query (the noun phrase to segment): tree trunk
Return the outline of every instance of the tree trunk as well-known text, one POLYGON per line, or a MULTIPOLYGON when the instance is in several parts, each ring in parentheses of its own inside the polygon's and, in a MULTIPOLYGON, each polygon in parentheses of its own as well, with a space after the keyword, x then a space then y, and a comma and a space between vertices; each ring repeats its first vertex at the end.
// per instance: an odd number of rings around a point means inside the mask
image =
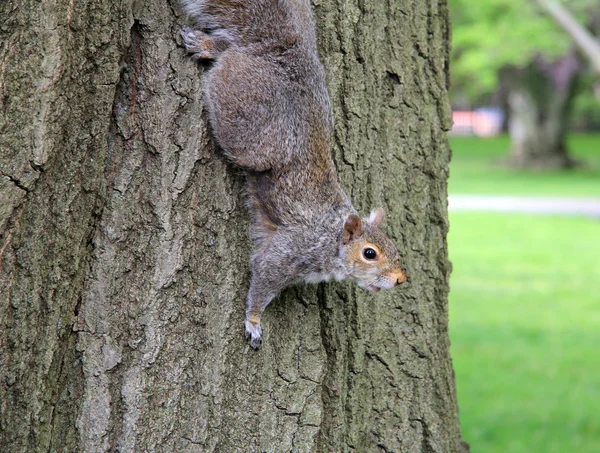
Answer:
POLYGON ((508 101, 509 111, 509 130, 512 146, 509 160, 512 165, 519 168, 543 169, 568 168, 576 163, 569 155, 566 144, 566 139, 577 83, 581 68, 576 56, 571 53, 549 64, 541 55, 524 68, 514 68, 505 72, 509 80, 508 101))
POLYGON ((253 352, 244 340, 244 300, 248 285, 248 218, 241 193, 242 176, 214 151, 205 122, 200 88, 202 69, 185 55, 177 34, 185 19, 161 1, 43 0, 39 3, 16 0, 0 3, 0 113, 0 452, 376 452, 456 452, 468 450, 460 435, 447 326, 448 281, 446 183, 449 154, 445 132, 451 126, 447 96, 448 14, 446 2, 394 2, 323 0, 316 7, 321 55, 327 71, 337 127, 334 154, 342 182, 364 214, 374 205, 387 207, 387 229, 398 244, 411 280, 406 288, 372 295, 347 282, 291 288, 269 306, 263 318, 265 337, 261 350, 253 352))

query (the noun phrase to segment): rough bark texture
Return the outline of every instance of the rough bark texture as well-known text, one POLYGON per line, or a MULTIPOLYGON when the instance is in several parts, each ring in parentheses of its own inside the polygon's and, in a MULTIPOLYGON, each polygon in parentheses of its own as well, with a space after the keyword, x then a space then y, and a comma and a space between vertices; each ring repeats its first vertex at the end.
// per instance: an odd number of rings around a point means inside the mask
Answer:
POLYGON ((566 138, 577 84, 582 68, 574 53, 562 57, 552 62, 548 62, 540 55, 524 68, 511 68, 504 73, 508 87, 509 129, 512 147, 509 159, 512 165, 521 168, 545 169, 566 168, 573 166, 575 162, 569 155, 566 144, 566 138))
POLYGON ((337 127, 335 157, 343 183, 362 212, 380 204, 387 208, 387 229, 399 245, 411 282, 403 289, 372 295, 350 284, 293 287, 269 306, 263 319, 266 339, 258 352, 250 350, 243 337, 244 300, 248 285, 248 220, 241 195, 241 177, 214 151, 205 123, 200 89, 202 69, 184 55, 177 33, 184 21, 174 5, 159 1, 44 0, 40 2, 18 0, 0 3, 0 451, 7 452, 355 452, 456 452, 468 450, 460 435, 447 327, 448 282, 446 184, 449 153, 444 132, 451 126, 447 99, 448 11, 445 1, 395 2, 323 0, 316 4, 322 60, 326 67, 337 127))

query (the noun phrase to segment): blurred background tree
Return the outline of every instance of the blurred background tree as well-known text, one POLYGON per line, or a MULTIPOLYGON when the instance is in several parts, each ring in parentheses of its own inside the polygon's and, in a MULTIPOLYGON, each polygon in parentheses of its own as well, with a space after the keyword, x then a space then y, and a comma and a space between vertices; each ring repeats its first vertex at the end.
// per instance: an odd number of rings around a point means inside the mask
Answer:
MULTIPOLYGON (((551 16, 545 14, 537 2, 516 0, 493 0, 475 3, 464 0, 450 0, 453 28, 452 91, 451 96, 454 106, 463 109, 493 103, 500 104, 507 116, 507 124, 511 139, 509 162, 517 167, 536 168, 562 168, 571 166, 576 162, 570 157, 566 144, 566 134, 577 110, 578 118, 584 118, 588 125, 596 123, 600 117, 598 102, 588 102, 595 81, 586 75, 588 65, 586 59, 580 56, 570 36, 554 22, 551 16), (587 102, 578 102, 577 93, 587 93, 587 102)), ((579 24, 598 29, 600 6, 596 0, 572 0, 568 6, 579 24)))
POLYGON ((453 51, 451 62, 451 95, 455 124, 450 142, 453 151, 449 182, 450 230, 448 244, 453 267, 449 307, 450 331, 460 410, 461 429, 473 452, 498 453, 596 453, 600 452, 600 387, 597 380, 600 373, 600 294, 592 290, 600 279, 600 127, 600 71, 595 63, 600 37, 600 2, 596 0, 487 0, 481 3, 451 0, 453 51), (498 134, 498 114, 486 106, 500 107, 507 115, 511 134, 498 134), (537 209, 545 203, 576 208, 571 215, 537 209), (514 207, 527 200, 532 208, 526 213, 514 207), (583 205, 596 206, 584 215, 583 205), (506 160, 520 167, 497 164, 506 160), (567 8, 557 16, 556 5, 567 8), (583 164, 564 171, 577 160, 583 164), (542 172, 527 168, 553 168, 542 172), (563 20, 572 15, 569 27, 563 20))

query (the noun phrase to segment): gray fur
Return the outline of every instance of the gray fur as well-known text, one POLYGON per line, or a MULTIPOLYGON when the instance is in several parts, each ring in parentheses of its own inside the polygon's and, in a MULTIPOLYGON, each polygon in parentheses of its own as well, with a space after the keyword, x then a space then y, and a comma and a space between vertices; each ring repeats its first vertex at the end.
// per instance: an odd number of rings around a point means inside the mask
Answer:
POLYGON ((246 332, 252 347, 259 348, 261 337, 260 316, 270 301, 284 288, 299 280, 314 282, 335 278, 339 280, 349 278, 372 290, 391 287, 402 282, 404 277, 396 248, 376 224, 382 218, 374 215, 361 221, 350 201, 339 184, 330 151, 333 138, 333 115, 325 83, 325 73, 317 54, 314 23, 309 0, 181 0, 183 7, 200 30, 183 29, 184 45, 194 58, 215 61, 205 75, 204 90, 209 120, 214 137, 222 151, 233 163, 247 172, 247 204, 252 216, 252 236, 255 248, 251 258, 252 278, 247 301, 246 332), (377 263, 365 262, 360 253, 364 244, 374 244, 383 256, 377 263))

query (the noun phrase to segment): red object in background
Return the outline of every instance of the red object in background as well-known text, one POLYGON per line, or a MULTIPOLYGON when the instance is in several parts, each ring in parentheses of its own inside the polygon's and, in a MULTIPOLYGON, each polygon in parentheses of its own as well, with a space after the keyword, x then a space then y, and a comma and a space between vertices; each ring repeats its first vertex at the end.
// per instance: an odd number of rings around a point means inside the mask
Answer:
POLYGON ((502 125, 502 112, 496 109, 483 109, 472 111, 453 111, 452 115, 453 119, 453 129, 449 132, 453 135, 474 135, 486 137, 498 135, 501 131, 502 125))

